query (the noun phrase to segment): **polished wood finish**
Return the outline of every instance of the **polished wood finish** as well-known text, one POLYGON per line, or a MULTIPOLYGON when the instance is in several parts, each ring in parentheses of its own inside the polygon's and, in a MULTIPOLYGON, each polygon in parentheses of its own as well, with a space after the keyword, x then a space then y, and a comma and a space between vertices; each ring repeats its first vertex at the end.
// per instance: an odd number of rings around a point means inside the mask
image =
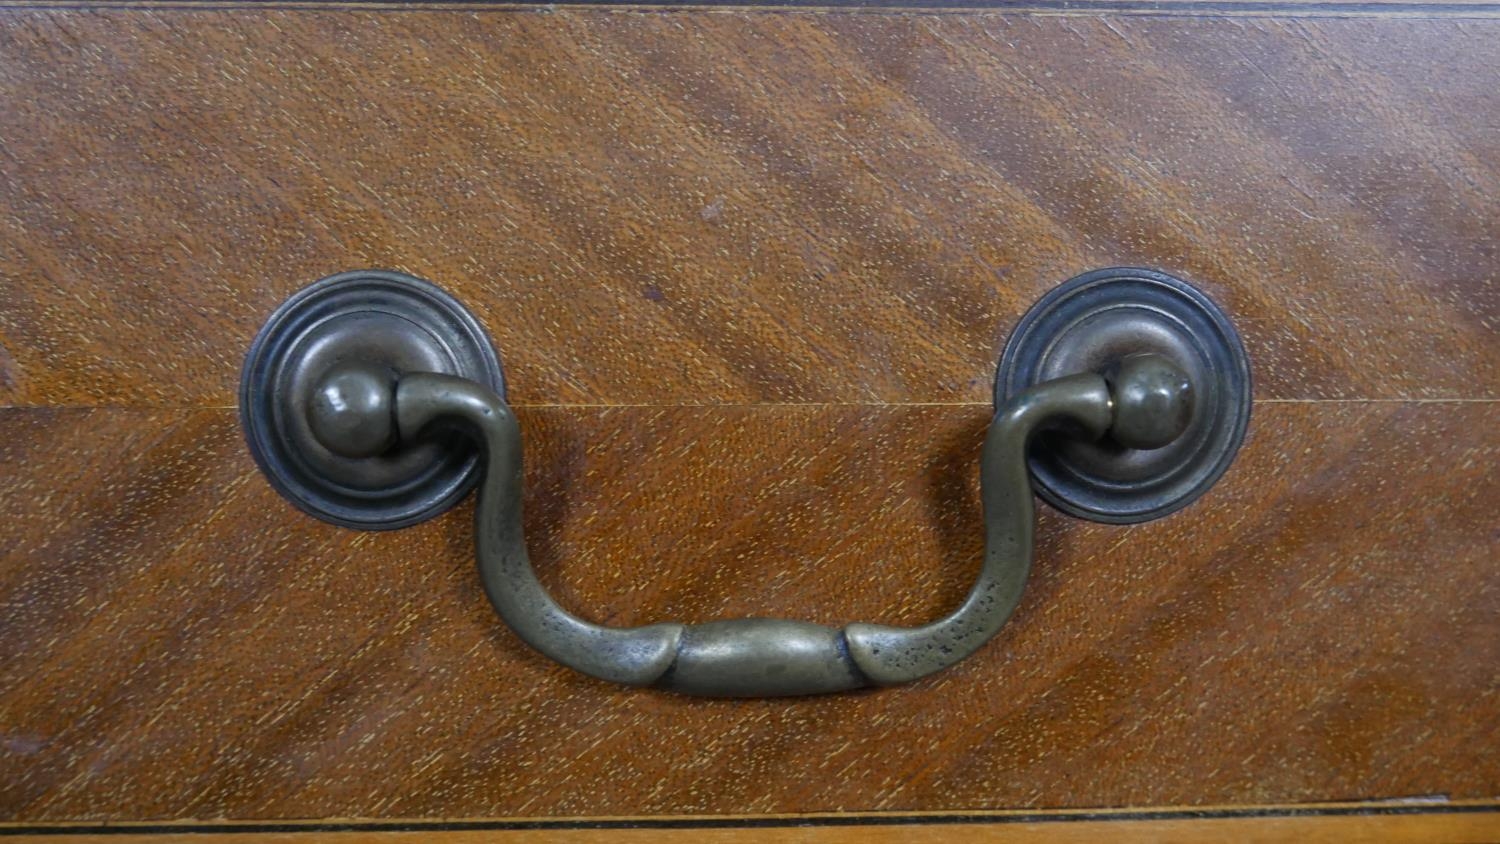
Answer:
POLYGON ((267 313, 298 286, 344 268, 391 266, 440 282, 476 310, 502 348, 516 403, 987 402, 997 350, 1020 312, 1052 285, 1093 266, 1142 263, 1196 280, 1236 316, 1254 361, 1259 398, 1496 398, 1500 391, 1493 246, 1500 238, 1495 24, 1448 21, 1261 21, 797 14, 290 12, 9 12, 0 17, 0 233, 6 362, 0 400, 25 405, 231 406, 240 356, 267 313))
MULTIPOLYGON (((473 570, 469 511, 384 535, 344 531, 299 516, 267 487, 245 455, 233 411, 15 410, 0 414, 0 499, 13 541, 3 560, 4 713, 9 753, 0 799, 14 818, 486 816, 1093 806, 1296 801, 1376 795, 1492 796, 1500 771, 1493 749, 1500 590, 1495 589, 1493 504, 1500 496, 1500 403, 1273 403, 1260 406, 1239 464, 1199 506, 1133 529, 1094 525, 1043 512, 1038 566, 1017 616, 992 644, 956 668, 907 688, 795 701, 714 701, 619 688, 576 675, 528 650, 496 621, 473 570)), ((527 408, 529 534, 541 577, 569 605, 610 624, 776 614, 818 621, 923 621, 956 602, 972 577, 981 549, 973 477, 984 407, 527 408)))
POLYGON ((978 14, 279 11, 65 12, 0 10, 0 634, 0 818, 17 823, 117 819, 562 816, 1255 803, 1425 795, 1483 799, 1500 794, 1500 596, 1494 502, 1500 499, 1500 344, 1497 339, 1500 24, 1455 20, 1155 19, 978 14), (298 286, 339 269, 385 265, 434 279, 475 309, 500 346, 528 442, 528 529, 540 575, 570 607, 610 623, 750 615, 914 623, 949 608, 971 581, 980 546, 973 477, 996 357, 1007 331, 1036 296, 1077 271, 1127 262, 1185 274, 1229 308, 1250 346, 1258 399, 1245 452, 1220 486, 1188 511, 1147 526, 1107 528, 1043 513, 1038 567, 1018 615, 994 643, 956 669, 908 688, 798 701, 707 701, 608 687, 531 654, 494 618, 472 570, 470 509, 396 534, 354 534, 302 518, 268 488, 245 454, 233 405, 239 359, 266 313, 298 286))

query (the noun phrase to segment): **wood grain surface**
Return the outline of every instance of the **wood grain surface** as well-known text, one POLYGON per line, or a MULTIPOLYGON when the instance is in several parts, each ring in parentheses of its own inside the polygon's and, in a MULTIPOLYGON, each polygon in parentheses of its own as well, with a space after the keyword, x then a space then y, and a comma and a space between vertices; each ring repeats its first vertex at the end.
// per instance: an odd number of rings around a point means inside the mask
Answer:
POLYGON ((418 818, 935 810, 1500 797, 1500 435, 1500 168, 1500 23, 1442 20, 1171 19, 751 12, 33 11, 0 9, 0 734, 0 818, 14 823, 203 818, 418 818), (1018 615, 989 647, 954 670, 907 688, 797 701, 707 701, 608 687, 533 655, 496 621, 473 574, 470 508, 395 534, 354 534, 303 518, 271 492, 246 455, 233 405, 240 358, 268 311, 299 286, 345 268, 392 266, 438 281, 474 309, 499 344, 527 440, 527 527, 541 577, 568 606, 605 623, 757 615, 915 623, 951 607, 971 582, 981 549, 973 474, 998 350, 1022 310, 1073 273, 1112 264, 1146 264, 1190 277, 1230 310, 1250 349, 1258 397, 1246 450, 1219 486, 1191 509, 1151 525, 1109 528, 1042 512, 1038 566, 1018 615))
MULTIPOLYGON (((614 687, 575 674, 531 652, 497 622, 474 575, 468 511, 393 534, 352 533, 299 517, 266 486, 245 454, 232 410, 13 409, 0 415, 1 494, 11 540, 2 571, 6 769, 0 800, 13 818, 488 816, 1142 805, 1292 801, 1384 795, 1493 796, 1500 771, 1494 751, 1500 599, 1494 568, 1498 403, 1263 404, 1237 467, 1199 506, 1156 523, 1121 529, 1043 514, 1038 567, 1016 617, 991 645, 953 670, 906 688, 797 701, 713 701, 614 687)), ((972 474, 986 410, 903 407, 527 409, 529 537, 542 578, 566 604, 609 624, 754 615, 909 623, 932 617, 961 597, 981 554, 972 474)))
POLYGON ((1429 21, 1206 21, 758 14, 302 12, 9 12, 0 15, 0 325, 6 346, 0 401, 24 405, 230 406, 240 358, 263 318, 294 289, 339 269, 392 266, 441 283, 474 308, 500 345, 517 404, 985 402, 1002 340, 1020 313, 1053 284, 1098 265, 1143 264, 1186 275, 1234 313, 1254 360, 1260 398, 1495 398, 1500 392, 1497 286, 1500 24, 1429 21))

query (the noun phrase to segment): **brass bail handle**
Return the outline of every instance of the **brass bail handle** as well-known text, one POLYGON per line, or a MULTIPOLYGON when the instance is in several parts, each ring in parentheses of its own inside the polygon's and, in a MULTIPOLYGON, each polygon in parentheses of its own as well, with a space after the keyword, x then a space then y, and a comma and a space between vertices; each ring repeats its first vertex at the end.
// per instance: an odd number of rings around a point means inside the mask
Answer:
POLYGON ((855 623, 838 628, 782 619, 746 618, 701 624, 663 623, 631 628, 602 627, 579 618, 558 605, 539 583, 529 559, 522 528, 522 441, 517 419, 499 394, 471 380, 443 374, 391 372, 360 362, 345 363, 328 372, 316 387, 308 418, 313 433, 329 449, 348 458, 373 457, 414 442, 439 423, 459 422, 481 444, 485 468, 477 506, 476 549, 484 589, 501 618, 528 644, 554 660, 593 677, 634 686, 652 686, 697 695, 732 696, 804 695, 910 682, 965 659, 995 635, 1018 604, 1033 559, 1033 496, 1026 468, 1027 445, 1038 430, 1055 429, 1093 440, 1107 435, 1126 447, 1152 449, 1169 444, 1190 422, 1192 386, 1181 371, 1157 354, 1127 356, 1111 382, 1093 373, 1062 377, 1035 386, 1002 404, 989 427, 979 464, 987 549, 981 573, 963 603, 948 616, 925 626, 911 628, 855 623))
MULTIPOLYGON (((1225 376, 1212 357, 1150 342, 1163 331, 1139 321, 1162 310, 1156 301, 1114 327, 1095 325, 1087 334, 1099 348, 1144 347, 1140 350, 1064 360, 1060 367, 1087 361, 1087 370, 1034 379, 999 402, 982 447, 979 470, 986 547, 981 572, 964 601, 944 618, 913 628, 854 622, 838 628, 791 620, 747 618, 693 624, 670 622, 623 628, 598 625, 571 614, 550 596, 535 575, 523 536, 522 431, 504 397, 497 357, 468 313, 431 285, 399 274, 368 271, 329 278, 293 297, 266 325, 247 359, 240 405, 252 452, 277 489, 313 515, 341 524, 369 528, 399 527, 441 512, 479 478, 475 543, 482 586, 498 614, 527 644, 561 664, 602 680, 704 696, 758 697, 814 694, 907 683, 953 665, 978 650, 1000 630, 1019 602, 1033 559, 1035 461, 1051 451, 1080 453, 1076 475, 1092 466, 1105 475, 1093 486, 1117 494, 1135 484, 1134 499, 1089 504, 1103 521, 1139 521, 1181 507, 1213 483, 1233 456, 1248 413, 1248 369, 1225 376), (1162 484, 1186 476, 1190 483, 1163 502, 1162 484), (1027 452, 1042 431, 1056 432, 1035 455, 1027 452), (413 313, 427 321, 427 331, 413 330, 413 313), (470 350, 446 357, 433 349, 464 348, 470 350), (440 329, 452 334, 435 346, 431 339, 440 329)), ((1028 364, 1008 347, 1001 375, 1028 364)), ((1107 302, 1100 311, 1118 322, 1121 306, 1107 302)), ((1068 503, 1066 490, 1043 491, 1068 503)), ((1035 330, 1033 314, 1021 326, 1035 330)))

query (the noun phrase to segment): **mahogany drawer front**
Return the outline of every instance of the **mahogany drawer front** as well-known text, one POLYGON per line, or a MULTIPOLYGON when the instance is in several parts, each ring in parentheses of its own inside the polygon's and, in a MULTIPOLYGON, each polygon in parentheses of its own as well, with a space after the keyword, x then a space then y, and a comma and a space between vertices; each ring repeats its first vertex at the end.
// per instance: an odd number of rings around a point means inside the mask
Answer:
POLYGON ((474 818, 946 811, 1296 803, 1429 796, 1480 802, 1500 796, 1499 436, 1500 21, 1490 16, 1064 16, 1020 11, 269 8, 141 8, 0 10, 0 685, 0 820, 16 823, 215 819, 474 818), (264 317, 299 286, 340 269, 386 266, 433 280, 465 300, 495 339, 526 439, 527 532, 543 583, 576 611, 615 624, 757 615, 915 624, 951 608, 972 581, 982 546, 974 472, 1000 346, 1024 309, 1062 279, 1109 264, 1157 267, 1193 280, 1233 315, 1251 356, 1256 398, 1246 446, 1221 484, 1185 512, 1132 528, 1090 524, 1041 510, 1037 566, 1018 614, 989 647, 953 670, 908 687, 808 700, 712 701, 612 687, 533 654, 495 619, 472 572, 472 504, 405 532, 363 534, 310 521, 276 496, 250 462, 234 405, 241 358, 264 317))

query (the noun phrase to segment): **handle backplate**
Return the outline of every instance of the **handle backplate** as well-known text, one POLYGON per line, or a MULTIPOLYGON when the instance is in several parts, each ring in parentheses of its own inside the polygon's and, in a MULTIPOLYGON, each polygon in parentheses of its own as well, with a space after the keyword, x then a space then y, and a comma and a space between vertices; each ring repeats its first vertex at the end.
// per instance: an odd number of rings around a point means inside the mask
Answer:
POLYGON ((1225 313, 1201 291, 1173 276, 1152 269, 1117 267, 1084 273, 1051 290, 1026 313, 1009 337, 998 369, 995 392, 997 406, 1035 384, 1075 372, 1100 372, 1109 377, 1124 355, 1149 353, 1163 357, 1185 373, 1195 387, 1190 424, 1180 437, 1158 449, 1121 448, 1114 440, 1089 441, 1054 436, 1045 439, 1029 458, 1037 493, 1056 508, 1078 517, 1109 523, 1133 523, 1159 518, 1184 507, 1207 491, 1229 467, 1244 437, 1251 407, 1251 373, 1243 344, 1225 313))

